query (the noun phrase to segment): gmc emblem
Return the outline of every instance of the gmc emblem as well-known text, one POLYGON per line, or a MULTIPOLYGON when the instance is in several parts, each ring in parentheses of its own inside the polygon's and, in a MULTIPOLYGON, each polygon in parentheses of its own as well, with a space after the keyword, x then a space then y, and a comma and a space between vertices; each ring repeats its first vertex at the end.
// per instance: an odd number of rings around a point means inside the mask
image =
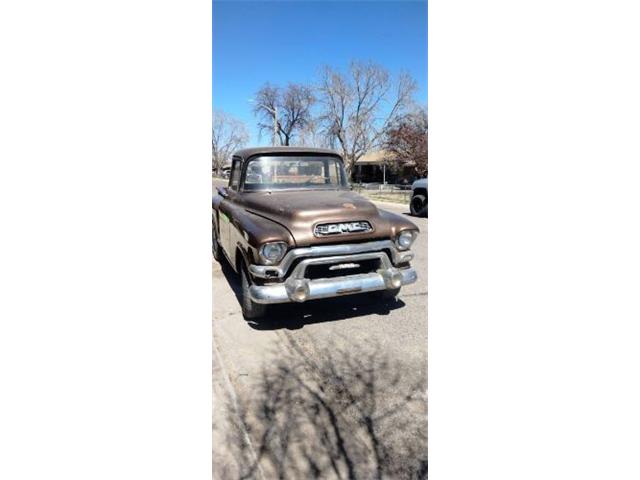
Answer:
POLYGON ((354 233, 369 232, 373 230, 370 223, 366 221, 354 221, 356 222, 333 223, 316 225, 314 229, 314 236, 323 236, 350 233, 354 233))

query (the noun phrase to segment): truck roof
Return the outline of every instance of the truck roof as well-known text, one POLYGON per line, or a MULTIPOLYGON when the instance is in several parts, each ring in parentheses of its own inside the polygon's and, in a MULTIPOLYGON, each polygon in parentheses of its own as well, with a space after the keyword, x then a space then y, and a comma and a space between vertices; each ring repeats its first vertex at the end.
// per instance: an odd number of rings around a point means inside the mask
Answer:
POLYGON ((287 154, 304 153, 328 155, 333 155, 341 157, 336 151, 328 149, 307 147, 278 146, 276 147, 260 147, 243 149, 234 153, 234 156, 240 157, 244 160, 256 155, 269 154, 287 154))

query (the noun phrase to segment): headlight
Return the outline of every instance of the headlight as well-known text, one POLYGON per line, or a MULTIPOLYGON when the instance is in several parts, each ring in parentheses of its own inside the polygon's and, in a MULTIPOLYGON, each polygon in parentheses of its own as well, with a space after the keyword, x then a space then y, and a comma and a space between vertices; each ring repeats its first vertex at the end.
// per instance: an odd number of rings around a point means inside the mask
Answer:
POLYGON ((417 232, 413 230, 405 231, 400 233, 396 239, 396 244, 399 250, 406 250, 410 248, 413 242, 417 236, 417 232))
POLYGON ((259 251, 260 256, 264 263, 268 265, 272 265, 278 263, 284 256, 287 250, 287 244, 283 242, 270 242, 262 245, 259 251))

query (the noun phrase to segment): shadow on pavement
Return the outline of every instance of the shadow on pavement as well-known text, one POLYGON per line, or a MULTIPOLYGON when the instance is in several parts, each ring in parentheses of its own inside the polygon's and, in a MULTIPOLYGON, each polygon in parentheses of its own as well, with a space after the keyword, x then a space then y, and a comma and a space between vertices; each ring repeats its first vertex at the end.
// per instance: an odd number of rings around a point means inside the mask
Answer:
POLYGON ((300 329, 309 324, 336 321, 370 315, 388 315, 392 311, 402 307, 406 304, 400 299, 385 300, 378 298, 374 293, 366 293, 306 302, 301 304, 280 304, 270 306, 265 317, 259 321, 247 323, 253 328, 259 330, 300 329))
POLYGON ((407 212, 402 214, 409 217, 410 217, 414 219, 428 219, 428 214, 424 216, 417 216, 410 214, 412 213, 407 212))
POLYGON ((226 438, 234 459, 236 478, 260 478, 427 479, 427 420, 426 377, 412 383, 404 365, 389 360, 380 345, 349 345, 339 338, 336 346, 309 354, 288 335, 287 340, 276 361, 267 363, 246 398, 239 398, 226 438))

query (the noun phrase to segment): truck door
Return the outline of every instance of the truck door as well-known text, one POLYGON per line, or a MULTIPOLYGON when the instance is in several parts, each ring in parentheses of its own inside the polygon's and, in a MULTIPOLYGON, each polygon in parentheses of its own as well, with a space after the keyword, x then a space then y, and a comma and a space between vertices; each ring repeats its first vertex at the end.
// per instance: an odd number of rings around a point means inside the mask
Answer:
POLYGON ((230 241, 231 236, 230 231, 232 219, 232 206, 239 188, 241 169, 241 160, 233 159, 228 190, 228 196, 221 201, 219 208, 219 221, 220 243, 229 258, 233 258, 233 250, 230 241))

